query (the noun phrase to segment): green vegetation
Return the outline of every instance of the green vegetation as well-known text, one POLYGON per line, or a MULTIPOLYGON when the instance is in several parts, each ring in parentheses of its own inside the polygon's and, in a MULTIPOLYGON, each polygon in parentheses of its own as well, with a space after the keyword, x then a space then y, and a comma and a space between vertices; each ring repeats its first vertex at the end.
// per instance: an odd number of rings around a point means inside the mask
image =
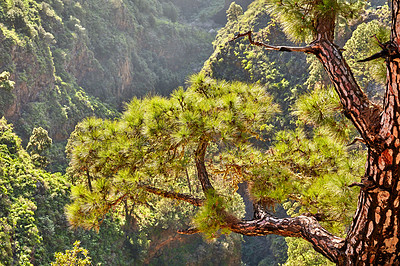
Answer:
POLYGON ((130 213, 123 221, 119 215, 105 217, 101 228, 98 233, 81 230, 70 230, 64 214, 64 206, 70 202, 70 184, 65 177, 58 174, 48 174, 34 165, 34 159, 21 146, 21 141, 12 131, 12 126, 3 119, 0 122, 0 187, 1 191, 0 206, 0 225, 1 229, 0 261, 5 265, 48 265, 53 261, 58 264, 65 257, 59 254, 54 256, 55 252, 63 252, 69 249, 76 240, 80 240, 85 248, 91 255, 93 264, 102 263, 108 265, 124 265, 139 264, 147 260, 157 264, 156 261, 168 261, 175 264, 182 260, 195 262, 200 261, 212 262, 211 253, 220 253, 221 255, 216 262, 225 261, 240 261, 240 253, 234 253, 240 250, 238 237, 232 237, 216 241, 210 245, 206 245, 200 237, 194 237, 184 240, 186 245, 175 244, 164 246, 170 235, 184 225, 180 223, 176 223, 175 219, 184 220, 192 210, 184 207, 179 208, 177 212, 171 212, 172 208, 177 207, 174 203, 167 200, 162 201, 153 199, 135 206, 135 212, 130 211, 132 206, 120 210, 130 213), (200 257, 192 255, 193 250, 199 250, 200 257), (164 251, 160 257, 160 249, 164 251))
MULTIPOLYGON (((194 158, 203 142, 209 143, 211 149, 215 150, 209 159, 210 167, 218 174, 224 199, 219 196, 211 197, 197 218, 201 221, 210 211, 222 214, 215 205, 226 206, 228 201, 237 212, 240 207, 235 190, 242 177, 234 166, 249 165, 254 158, 247 158, 253 149, 249 139, 260 136, 260 132, 270 129, 267 123, 271 116, 276 110, 276 106, 271 103, 271 99, 259 85, 251 86, 238 83, 229 84, 212 80, 201 75, 191 77, 191 86, 186 91, 181 88, 172 93, 171 98, 152 97, 141 100, 135 99, 129 104, 121 120, 111 121, 91 118, 79 124, 69 140, 67 151, 71 160, 69 172, 75 183, 80 183, 72 189, 74 203, 68 207, 67 212, 71 225, 87 228, 98 228, 101 218, 124 199, 129 199, 130 205, 135 205, 136 202, 146 202, 148 186, 167 186, 170 190, 182 193, 190 192, 186 186, 196 181, 191 180, 196 169, 194 158)), ((215 231, 219 229, 217 220, 212 222, 215 231)))
POLYGON ((49 148, 50 148, 52 143, 52 139, 48 136, 48 132, 47 131, 40 127, 38 128, 34 128, 28 144, 26 148, 26 149, 30 154, 34 165, 41 168, 45 168, 47 166, 48 162, 47 158, 44 156, 44 152, 49 148))
MULTIPOLYGON (((237 212, 241 198, 234 198, 238 183, 245 181, 250 184, 250 193, 255 200, 271 207, 278 203, 283 203, 289 214, 294 216, 305 212, 319 217, 326 228, 343 235, 353 213, 358 190, 347 186, 356 181, 363 169, 364 152, 358 148, 349 150, 346 145, 352 132, 348 125, 341 122, 342 118, 334 116, 339 102, 330 89, 320 89, 302 97, 297 102, 295 113, 300 119, 295 130, 278 132, 273 146, 266 152, 255 147, 250 140, 260 139, 272 128, 268 123, 270 116, 276 109, 260 87, 234 83, 230 85, 197 75, 191 78, 191 85, 185 92, 182 88, 174 92, 169 99, 156 97, 142 100, 133 100, 119 121, 88 119, 79 125, 69 141, 68 150, 71 161, 69 170, 76 186, 72 189, 73 203, 66 208, 70 223, 75 226, 98 229, 105 214, 119 206, 121 199, 129 199, 131 207, 141 202, 149 202, 151 193, 188 202, 183 195, 192 195, 201 199, 201 191, 190 189, 194 171, 198 164, 198 152, 204 143, 210 146, 205 158, 207 167, 217 192, 209 191, 202 206, 192 218, 194 224, 209 238, 230 232, 225 228, 227 220, 240 218, 237 212), (309 126, 318 126, 311 132, 309 126), (326 116, 320 117, 322 110, 326 116)), ((288 253, 295 257, 299 253, 288 253)))
POLYGON ((318 30, 318 27, 323 24, 318 21, 327 17, 337 17, 338 20, 346 20, 353 19, 363 12, 364 8, 365 2, 361 1, 333 1, 329 0, 321 1, 316 4, 309 0, 302 0, 298 1, 294 0, 273 0, 268 2, 268 8, 273 17, 279 21, 283 30, 289 39, 298 42, 311 42, 318 30))
POLYGON ((58 251, 55 255, 56 261, 51 263, 52 266, 57 266, 68 265, 79 266, 90 265, 91 263, 91 259, 88 255, 88 251, 85 249, 79 246, 80 245, 80 241, 76 241, 74 244, 73 250, 66 250, 65 254, 58 251))
MULTIPOLYGON (((326 265, 330 262, 319 255, 304 241, 273 236, 252 238, 231 234, 226 221, 244 217, 248 198, 264 205, 271 211, 278 209, 280 216, 305 214, 316 217, 331 232, 344 236, 354 213, 358 189, 348 186, 364 174, 365 151, 360 144, 347 145, 355 136, 355 130, 339 111, 341 107, 332 88, 328 86, 320 63, 302 55, 275 53, 250 45, 246 39, 229 42, 238 32, 255 31, 255 40, 272 43, 290 44, 284 33, 293 41, 303 41, 316 30, 311 18, 328 11, 331 0, 314 9, 286 12, 298 5, 293 1, 283 1, 285 5, 273 9, 264 1, 254 1, 246 10, 233 2, 226 11, 227 23, 217 34, 214 43, 214 52, 205 63, 201 73, 190 77, 186 88, 179 87, 187 75, 198 71, 211 52, 214 24, 209 22, 226 6, 225 1, 172 1, 142 0, 138 1, 106 0, 67 1, 63 0, 7 0, 0 3, 0 116, 9 116, 22 140, 3 117, 0 122, 0 262, 6 265, 64 265, 70 259, 77 265, 139 265, 146 264, 241 265, 326 265), (205 142, 204 163, 215 191, 203 192, 197 177, 197 158, 205 142), (206 237, 177 235, 176 231, 193 227, 199 229, 206 237), (177 201, 187 194, 202 201, 201 207, 177 201), (237 194, 238 183, 249 184, 248 192, 237 194), (284 20, 282 31, 276 19, 284 20), (304 19, 304 12, 313 16, 304 19), (206 24, 206 30, 197 26, 206 24)), ((357 2, 350 4, 339 1, 340 25, 336 33, 343 36, 344 54, 360 83, 370 96, 381 99, 385 65, 374 61, 361 65, 356 62, 380 50, 377 41, 385 42, 388 38, 389 10, 387 6, 365 9, 357 2), (364 12, 364 19, 352 20, 360 12, 364 12), (350 34, 350 26, 356 30, 350 34)))
POLYGON ((64 144, 77 123, 87 116, 110 118, 118 116, 117 110, 133 97, 156 93, 166 95, 183 83, 186 76, 197 71, 211 52, 211 44, 213 34, 204 29, 188 24, 194 21, 180 21, 180 6, 168 1, 149 0, 133 1, 105 1, 91 0, 87 1, 35 0, 9 0, 1 2, 0 11, 0 70, 5 71, 2 75, 16 84, 11 91, 11 83, 1 81, 0 116, 10 117, 16 130, 26 143, 34 127, 43 127, 54 141, 50 153, 58 156, 49 158, 51 164, 48 169, 55 171, 65 169, 64 155, 57 150, 64 144))
POLYGON ((234 42, 230 42, 237 33, 251 30, 257 33, 257 40, 269 43, 288 44, 285 34, 279 28, 276 22, 272 20, 268 12, 266 1, 253 1, 244 14, 240 12, 241 8, 233 3, 227 12, 228 21, 224 28, 219 30, 215 40, 213 44, 214 48, 214 52, 204 64, 203 71, 212 77, 218 79, 264 84, 268 87, 268 91, 275 100, 281 107, 282 113, 276 117, 276 122, 273 124, 278 128, 293 126, 289 125, 293 119, 290 113, 290 107, 294 102, 295 98, 305 90, 304 84, 307 79, 307 65, 304 54, 296 54, 272 53, 262 48, 250 45, 247 40, 237 40, 234 42))
POLYGON ((70 186, 60 174, 49 174, 35 167, 30 156, 21 146, 21 141, 12 131, 12 126, 1 118, 0 123, 0 167, 1 208, 1 234, 2 244, 0 248, 0 261, 6 265, 46 265, 52 260, 55 251, 65 250, 76 239, 80 239, 92 247, 99 237, 94 234, 83 232, 74 232, 69 230, 63 212, 63 206, 69 202, 69 194, 70 186))

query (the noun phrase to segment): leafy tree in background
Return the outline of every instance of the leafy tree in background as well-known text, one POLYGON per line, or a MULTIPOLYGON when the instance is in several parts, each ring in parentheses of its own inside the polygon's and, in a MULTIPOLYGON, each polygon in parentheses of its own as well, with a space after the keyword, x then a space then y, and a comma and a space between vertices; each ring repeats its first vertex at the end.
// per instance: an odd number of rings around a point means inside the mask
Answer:
POLYGON ((88 255, 88 251, 82 247, 80 247, 80 241, 76 241, 73 245, 74 246, 72 250, 66 250, 65 253, 59 252, 58 251, 55 255, 56 261, 51 263, 52 266, 64 266, 62 265, 78 266, 91 265, 91 259, 88 255))
POLYGON ((6 71, 5 71, 1 73, 0 74, 0 116, 4 115, 4 111, 9 104, 14 98, 12 92, 14 88, 15 82, 10 80, 10 73, 6 71))
POLYGON ((237 20, 240 15, 243 15, 243 10, 241 6, 236 4, 235 2, 232 2, 229 8, 226 12, 227 13, 227 17, 228 21, 230 21, 237 20))
POLYGON ((9 80, 10 76, 10 73, 5 71, 1 73, 0 74, 0 88, 6 90, 10 91, 11 90, 14 88, 14 84, 15 84, 13 81, 9 80))
POLYGON ((47 159, 43 154, 47 149, 49 149, 52 144, 52 140, 48 135, 48 131, 42 128, 43 127, 33 128, 32 134, 29 140, 28 144, 26 148, 27 151, 30 152, 31 158, 35 166, 42 168, 43 170, 48 164, 49 163, 47 159))

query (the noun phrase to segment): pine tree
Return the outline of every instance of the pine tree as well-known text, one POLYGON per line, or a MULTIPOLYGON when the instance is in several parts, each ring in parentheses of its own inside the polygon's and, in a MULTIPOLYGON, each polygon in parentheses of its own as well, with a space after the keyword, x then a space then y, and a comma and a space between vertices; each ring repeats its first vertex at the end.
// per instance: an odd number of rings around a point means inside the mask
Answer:
POLYGON ((97 229, 102 219, 108 212, 127 200, 129 204, 144 202, 153 194, 168 198, 179 199, 201 208, 193 221, 209 236, 218 235, 225 219, 240 214, 243 206, 239 195, 235 193, 238 184, 246 174, 243 170, 249 171, 258 167, 256 155, 260 153, 252 142, 261 138, 263 134, 271 130, 271 118, 278 109, 266 92, 265 88, 258 85, 249 85, 238 83, 217 82, 200 74, 190 78, 191 86, 186 90, 179 88, 169 98, 157 97, 131 100, 121 120, 113 121, 89 118, 78 125, 68 141, 67 153, 70 158, 69 174, 76 186, 72 188, 72 197, 75 202, 68 207, 67 213, 71 225, 97 229), (211 183, 210 174, 214 177, 211 183))
POLYGON ((362 9, 362 3, 333 0, 275 0, 268 3, 270 12, 283 26, 284 30, 292 40, 311 42, 303 47, 272 46, 261 42, 249 32, 238 34, 233 40, 247 35, 251 43, 269 50, 306 53, 314 56, 323 64, 342 108, 313 108, 321 101, 331 102, 332 96, 326 90, 298 101, 298 117, 319 126, 312 133, 299 127, 296 131, 278 133, 274 145, 267 150, 255 145, 271 127, 267 120, 276 109, 263 89, 257 86, 247 86, 214 81, 201 75, 192 77, 190 88, 186 91, 179 89, 169 98, 155 97, 132 101, 121 120, 113 121, 89 119, 79 125, 70 139, 67 151, 71 159, 69 172, 78 184, 72 189, 74 202, 67 209, 71 225, 97 229, 104 215, 125 199, 132 201, 144 200, 151 194, 183 201, 199 207, 193 219, 193 227, 180 233, 188 234, 203 232, 210 237, 230 232, 251 236, 272 234, 302 238, 310 242, 314 249, 333 262, 342 265, 400 265, 399 220, 400 185, 399 96, 399 37, 400 2, 393 0, 391 36, 388 42, 378 42, 381 51, 365 61, 381 57, 386 61, 387 75, 383 105, 374 104, 359 86, 335 41, 335 31, 338 18, 351 19, 362 9), (252 220, 241 220, 235 192, 238 182, 248 181, 254 204, 254 216, 252 220), (356 150, 349 149, 340 141, 351 136, 345 124, 339 122, 338 113, 342 113, 351 122, 367 149, 366 158, 356 150), (279 203, 286 202, 289 209, 300 209, 308 213, 286 218, 276 218, 265 208, 279 203), (358 201, 352 220, 349 215, 358 188, 358 201), (366 160, 364 172, 359 168, 360 160, 366 160), (347 233, 343 228, 351 220, 347 233), (335 127, 340 134, 333 134, 335 127), (195 190, 192 184, 199 184, 195 190))

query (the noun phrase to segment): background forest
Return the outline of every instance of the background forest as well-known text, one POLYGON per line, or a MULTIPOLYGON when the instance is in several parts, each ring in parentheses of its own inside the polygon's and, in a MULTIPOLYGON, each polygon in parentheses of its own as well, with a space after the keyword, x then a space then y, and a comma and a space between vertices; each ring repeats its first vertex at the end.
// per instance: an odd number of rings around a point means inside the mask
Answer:
MULTIPOLYGON (((268 16, 265 0, 241 1, 159 0, 3 0, 0 4, 0 118, 0 159, 0 265, 48 265, 56 260, 54 253, 72 249, 76 240, 89 252, 92 264, 113 265, 279 265, 327 265, 327 260, 318 255, 304 241, 273 236, 263 237, 244 237, 232 234, 209 240, 200 235, 185 236, 177 234, 178 230, 186 227, 193 208, 167 199, 150 198, 134 206, 126 202, 120 213, 107 214, 98 232, 70 228, 64 213, 65 206, 70 202, 71 186, 75 181, 71 171, 67 172, 68 160, 64 151, 71 133, 79 122, 88 117, 115 119, 120 117, 131 98, 155 95, 167 96, 179 86, 189 87, 188 76, 200 71, 213 79, 262 84, 279 106, 261 145, 275 145, 278 156, 303 168, 314 169, 317 174, 338 182, 322 183, 307 188, 306 194, 310 200, 322 186, 340 197, 333 198, 326 195, 320 195, 331 219, 325 226, 339 232, 350 222, 357 193, 346 186, 353 180, 340 172, 351 169, 353 173, 362 171, 363 148, 358 144, 346 147, 354 135, 353 127, 332 111, 340 108, 320 65, 316 61, 301 54, 268 52, 258 47, 250 46, 246 39, 229 42, 236 33, 251 30, 271 44, 292 44, 285 36, 280 26, 268 16), (296 147, 305 151, 302 155, 296 154, 296 147), (318 168, 322 163, 325 170, 318 168), (323 155, 317 158, 317 151, 323 155), (333 145, 334 149, 325 148, 333 145)), ((370 1, 351 22, 343 22, 337 33, 345 55, 368 94, 379 101, 384 75, 382 62, 361 64, 355 62, 379 50, 374 34, 382 41, 388 38, 389 10, 384 1, 370 1)), ((320 209, 313 209, 312 203, 301 209, 292 202, 287 202, 274 209, 282 215, 294 215, 300 212, 318 213, 320 209)), ((245 184, 240 184, 238 192, 243 198, 244 204, 237 204, 238 211, 250 216, 253 208, 248 204, 245 184)), ((282 184, 282 198, 290 184, 282 184)))

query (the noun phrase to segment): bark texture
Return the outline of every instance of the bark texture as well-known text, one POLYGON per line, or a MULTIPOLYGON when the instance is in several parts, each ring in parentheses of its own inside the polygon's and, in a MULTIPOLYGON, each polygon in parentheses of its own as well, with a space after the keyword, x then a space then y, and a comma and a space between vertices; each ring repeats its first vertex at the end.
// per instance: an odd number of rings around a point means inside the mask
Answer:
POLYGON ((321 226, 314 217, 302 216, 280 219, 268 215, 266 215, 260 219, 249 221, 242 221, 230 224, 228 222, 227 226, 232 231, 243 235, 254 236, 259 236, 273 234, 289 237, 300 237, 310 242, 316 250, 324 255, 332 261, 337 262, 337 259, 340 255, 340 250, 343 245, 344 239, 335 236, 331 234, 323 228, 321 226))

